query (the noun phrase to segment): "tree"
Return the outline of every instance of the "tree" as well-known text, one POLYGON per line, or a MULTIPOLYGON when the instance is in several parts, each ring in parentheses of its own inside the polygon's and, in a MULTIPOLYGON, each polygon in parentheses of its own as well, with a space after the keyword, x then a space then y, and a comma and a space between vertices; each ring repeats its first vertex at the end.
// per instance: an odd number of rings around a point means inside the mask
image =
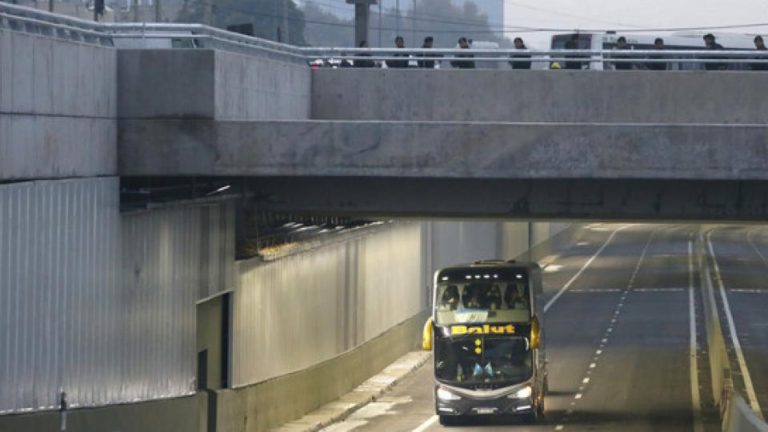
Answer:
POLYGON ((189 22, 206 24, 225 29, 232 25, 253 24, 254 36, 272 40, 278 40, 297 45, 306 45, 304 37, 304 14, 292 0, 186 0, 176 20, 178 22, 189 22))

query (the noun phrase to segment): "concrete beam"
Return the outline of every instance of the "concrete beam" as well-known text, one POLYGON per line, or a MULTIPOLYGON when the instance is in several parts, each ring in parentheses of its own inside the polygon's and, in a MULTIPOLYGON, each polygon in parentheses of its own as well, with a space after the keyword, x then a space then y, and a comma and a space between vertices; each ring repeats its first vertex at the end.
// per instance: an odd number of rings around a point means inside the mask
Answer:
POLYGON ((312 118, 335 120, 438 121, 545 122, 577 122, 747 124, 768 124, 768 100, 760 90, 768 85, 768 74, 739 71, 711 73, 706 71, 663 72, 647 71, 593 72, 560 70, 556 71, 373 69, 321 69, 312 71, 312 118))
POLYGON ((121 123, 119 134, 119 172, 127 176, 209 176, 388 177, 479 179, 613 179, 768 180, 768 126, 750 126, 567 124, 462 123, 412 122, 332 122, 298 121, 234 122, 201 120, 126 120, 121 123))

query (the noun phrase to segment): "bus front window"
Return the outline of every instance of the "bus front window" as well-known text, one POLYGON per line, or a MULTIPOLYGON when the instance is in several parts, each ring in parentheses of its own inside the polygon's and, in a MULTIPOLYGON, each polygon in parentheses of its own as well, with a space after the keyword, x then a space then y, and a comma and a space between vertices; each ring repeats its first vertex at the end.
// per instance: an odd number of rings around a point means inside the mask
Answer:
POLYGON ((436 301, 436 324, 441 325, 476 323, 497 323, 530 322, 530 294, 527 282, 521 280, 512 282, 494 281, 476 281, 465 283, 442 283, 438 285, 436 301))
POLYGON ((482 340, 482 347, 478 346, 475 338, 454 340, 450 339, 443 339, 436 346, 435 357, 440 359, 436 364, 435 372, 438 379, 443 382, 453 384, 511 384, 521 382, 530 378, 532 374, 532 353, 526 340, 520 337, 508 338, 497 338, 487 337, 482 340))

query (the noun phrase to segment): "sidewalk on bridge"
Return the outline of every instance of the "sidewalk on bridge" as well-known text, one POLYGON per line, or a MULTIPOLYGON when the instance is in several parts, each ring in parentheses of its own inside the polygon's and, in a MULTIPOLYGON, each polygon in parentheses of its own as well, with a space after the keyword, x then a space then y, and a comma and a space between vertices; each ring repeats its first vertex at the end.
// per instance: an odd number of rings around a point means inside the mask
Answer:
POLYGON ((356 388, 336 401, 329 403, 297 420, 288 423, 278 428, 272 430, 272 432, 316 432, 332 424, 344 419, 367 404, 376 400, 401 380, 426 363, 432 357, 430 352, 413 351, 406 354, 377 374, 364 382, 356 388))

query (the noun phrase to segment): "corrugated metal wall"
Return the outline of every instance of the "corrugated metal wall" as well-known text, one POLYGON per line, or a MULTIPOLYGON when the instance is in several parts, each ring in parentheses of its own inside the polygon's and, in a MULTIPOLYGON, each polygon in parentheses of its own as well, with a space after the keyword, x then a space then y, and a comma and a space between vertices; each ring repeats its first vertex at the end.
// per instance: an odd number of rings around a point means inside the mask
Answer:
POLYGON ((375 336, 426 308, 422 286, 423 270, 421 243, 423 224, 396 224, 377 230, 372 234, 262 264, 252 261, 239 263, 241 283, 235 293, 233 382, 235 386, 243 386, 304 368, 333 357, 375 336))
POLYGON ((125 332, 127 339, 134 348, 126 357, 124 373, 125 396, 132 401, 194 393, 196 373, 196 301, 220 291, 232 289, 234 262, 234 212, 230 205, 220 205, 170 208, 124 215, 122 227, 123 249, 123 286, 122 297, 126 307, 125 332))
POLYGON ((57 408, 60 390, 64 388, 73 406, 101 404, 121 400, 120 386, 122 379, 119 363, 126 347, 120 337, 119 320, 122 304, 118 288, 119 227, 118 182, 114 177, 84 180, 48 181, 0 185, 0 316, 0 413, 57 408))
POLYGON ((195 313, 197 299, 232 287, 234 263, 234 213, 231 206, 189 207, 120 215, 119 210, 119 187, 116 177, 34 182, 0 185, 0 414, 59 408, 59 392, 65 391, 71 408, 150 400, 194 393, 196 372, 195 313))

